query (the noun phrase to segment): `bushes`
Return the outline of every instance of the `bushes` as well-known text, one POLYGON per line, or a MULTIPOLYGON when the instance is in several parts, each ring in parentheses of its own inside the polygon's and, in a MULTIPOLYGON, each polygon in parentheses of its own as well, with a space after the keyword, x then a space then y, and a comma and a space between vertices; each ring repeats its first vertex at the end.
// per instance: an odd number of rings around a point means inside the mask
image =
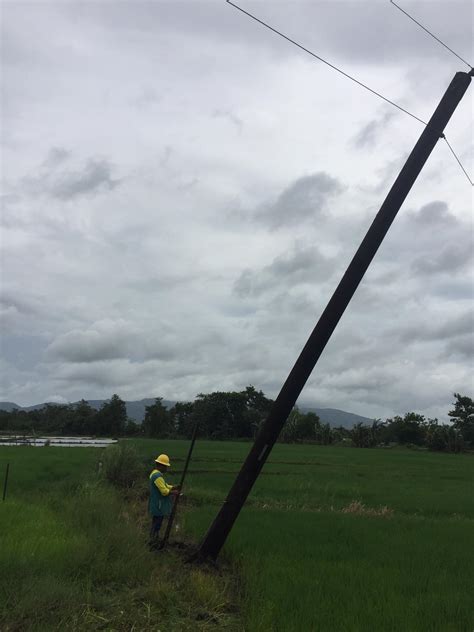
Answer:
POLYGON ((429 449, 433 451, 439 451, 452 452, 456 453, 461 452, 465 449, 465 443, 462 435, 455 427, 445 424, 440 425, 434 425, 430 428, 426 439, 426 443, 429 449))
POLYGON ((144 473, 144 469, 137 452, 134 447, 126 442, 120 442, 104 450, 102 460, 102 472, 107 481, 116 486, 128 488, 134 486, 135 482, 143 477, 144 473))

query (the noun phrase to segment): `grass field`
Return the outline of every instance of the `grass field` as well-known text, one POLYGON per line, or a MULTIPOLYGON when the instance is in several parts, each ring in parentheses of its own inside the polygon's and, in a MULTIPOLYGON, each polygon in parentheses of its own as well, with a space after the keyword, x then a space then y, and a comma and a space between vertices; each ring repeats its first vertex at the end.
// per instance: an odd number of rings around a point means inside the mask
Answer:
MULTIPOLYGON (((3 448, 0 452, 0 474, 7 457, 12 465, 8 501, 0 510, 0 529, 8 537, 0 552, 2 594, 7 597, 1 630, 48 629, 63 616, 63 629, 160 630, 160 620, 168 622, 166 630, 221 629, 330 632, 375 630, 405 632, 445 631, 470 632, 474 627, 473 587, 474 583, 474 458, 470 455, 434 454, 420 451, 277 445, 223 551, 223 559, 230 560, 241 582, 240 595, 226 574, 219 578, 182 565, 173 551, 163 558, 150 557, 144 546, 144 522, 136 519, 145 504, 133 502, 135 517, 128 516, 127 503, 116 493, 95 482, 97 452, 91 449, 29 448, 3 448), (168 568, 167 584, 175 589, 166 593, 159 577, 168 568), (241 617, 231 615, 232 598, 240 605, 241 617), (18 620, 35 622, 36 627, 14 627, 18 620), (54 612, 46 619, 36 614, 40 608, 54 612), (204 613, 193 620, 196 609, 204 613)), ((198 541, 207 529, 250 447, 248 443, 198 442, 184 493, 188 501, 179 521, 181 529, 198 541)), ((169 453, 174 465, 170 482, 176 482, 188 446, 187 442, 132 440, 144 464, 161 451, 169 453)))
POLYGON ((100 451, 93 448, 58 448, 0 447, 0 479, 2 484, 6 461, 11 464, 6 502, 0 504, 0 632, 84 630, 130 631, 215 630, 242 630, 234 612, 235 592, 232 575, 226 574, 220 577, 198 569, 185 568, 180 556, 171 550, 157 558, 146 547, 148 520, 144 501, 136 515, 133 500, 100 481, 97 474, 100 451))

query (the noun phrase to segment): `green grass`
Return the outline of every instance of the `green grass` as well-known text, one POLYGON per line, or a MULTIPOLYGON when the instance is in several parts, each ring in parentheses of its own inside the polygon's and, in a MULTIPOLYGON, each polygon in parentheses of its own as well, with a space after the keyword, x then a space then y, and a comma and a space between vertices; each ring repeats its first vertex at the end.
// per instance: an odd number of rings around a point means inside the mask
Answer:
MULTIPOLYGON (((11 463, 7 503, 0 503, 0 630, 17 630, 207 630, 359 632, 370 630, 401 632, 470 632, 474 627, 472 588, 474 584, 474 458, 470 455, 454 455, 405 450, 363 450, 333 447, 277 445, 262 473, 223 550, 222 560, 231 561, 241 584, 242 600, 228 572, 220 576, 184 564, 173 550, 156 559, 146 551, 146 479, 132 502, 97 480, 98 450, 82 448, 1 448, 0 453, 0 480, 7 460, 11 463), (232 610, 232 602, 240 603, 243 624, 232 610)), ((198 540, 207 530, 250 447, 250 443, 199 442, 196 447, 185 489, 185 509, 179 516, 180 529, 198 540)), ((167 478, 177 483, 189 443, 178 441, 131 440, 139 452, 145 470, 159 452, 169 453, 173 467, 167 478)))
MULTIPOLYGON (((403 449, 362 449, 309 445, 276 445, 250 496, 250 504, 267 504, 281 508, 312 510, 342 508, 357 499, 370 507, 387 506, 397 513, 414 514, 429 516, 448 516, 456 514, 474 518, 474 495, 471 490, 474 477, 474 459, 472 455, 443 454, 403 449)), ((196 445, 186 485, 188 494, 198 501, 204 495, 208 501, 218 502, 223 500, 251 446, 247 443, 201 442, 196 445)), ((145 461, 150 461, 161 451, 169 453, 173 466, 168 477, 178 480, 177 470, 181 470, 188 446, 187 442, 171 441, 134 440, 134 443, 145 461)))
MULTIPOLYGON (((250 632, 262 630, 285 631, 316 630, 324 632, 380 630, 395 631, 471 631, 474 627, 473 587, 474 583, 474 458, 470 455, 439 454, 402 449, 374 450, 316 446, 291 446, 277 445, 254 488, 223 552, 238 565, 246 592, 244 603, 245 629, 250 632)), ((183 526, 200 538, 214 517, 250 447, 247 443, 216 444, 201 442, 197 446, 185 492, 194 505, 183 526)), ((176 469, 180 468, 185 449, 184 443, 142 441, 137 444, 143 458, 157 451, 167 451, 176 461, 176 469)))
POLYGON ((215 630, 217 621, 222 630, 240 630, 234 612, 235 590, 232 577, 227 574, 218 577, 201 569, 188 569, 172 549, 158 556, 151 554, 146 547, 148 522, 145 501, 141 502, 136 513, 134 503, 97 478, 98 450, 82 448, 43 448, 9 447, 0 450, 0 472, 4 472, 5 462, 11 463, 7 501, 0 504, 0 628, 3 632, 83 630, 215 630))

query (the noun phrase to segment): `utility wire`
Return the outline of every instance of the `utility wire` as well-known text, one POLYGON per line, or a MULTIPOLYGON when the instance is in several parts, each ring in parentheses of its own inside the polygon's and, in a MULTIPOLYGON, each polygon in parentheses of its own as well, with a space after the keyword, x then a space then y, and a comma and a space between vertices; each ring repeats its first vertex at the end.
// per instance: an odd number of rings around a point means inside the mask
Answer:
POLYGON ((444 135, 444 133, 442 137, 443 137, 452 153, 471 185, 472 186, 474 186, 474 183, 468 174, 466 170, 462 164, 460 160, 454 151, 447 139, 444 135))
MULTIPOLYGON (((324 63, 344 76, 367 90, 410 116, 421 123, 426 126, 427 123, 410 112, 369 87, 316 54, 289 37, 285 35, 265 22, 238 6, 230 0, 226 0, 226 2, 252 19, 262 25, 320 61, 324 63)), ((449 143, 444 134, 442 136, 446 142, 456 160, 472 186, 474 186, 474 184, 458 157, 449 143)), ((473 74, 473 70, 470 65, 452 51, 451 51, 472 69, 470 74, 473 74)), ((392 0, 389 0, 404 13, 407 13, 402 9, 392 0)), ((432 35, 432 34, 420 24, 422 28, 432 35)), ((450 50, 444 43, 438 40, 450 50)), ((405 14, 412 19, 411 15, 405 14)))
MULTIPOLYGON (((454 51, 441 40, 414 18, 410 14, 397 4, 394 0, 390 0, 391 5, 392 4, 416 24, 443 46, 471 69, 470 75, 473 76, 474 67, 454 51)), ((445 141, 457 162, 464 173, 472 187, 474 184, 463 165, 458 157, 444 134, 443 133, 442 137, 445 141)))
POLYGON ((250 13, 235 4, 230 0, 226 0, 226 2, 254 20, 299 48, 330 67, 357 84, 410 116, 419 122, 426 126, 427 123, 399 105, 385 97, 337 67, 300 44, 250 13))
POLYGON ((403 13, 411 20, 414 22, 427 33, 437 41, 471 69, 474 67, 454 51, 441 40, 414 18, 407 12, 392 0, 390 0, 391 4, 392 4, 403 13))

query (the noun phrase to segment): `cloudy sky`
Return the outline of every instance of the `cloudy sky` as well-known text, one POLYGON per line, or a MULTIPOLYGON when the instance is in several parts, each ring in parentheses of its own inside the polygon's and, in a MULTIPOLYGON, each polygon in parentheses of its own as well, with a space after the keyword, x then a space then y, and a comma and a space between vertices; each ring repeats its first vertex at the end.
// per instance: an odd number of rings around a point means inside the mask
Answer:
MULTIPOLYGON (((20 404, 110 397, 114 392, 126 399, 161 396, 167 399, 193 399, 197 393, 254 386, 275 397, 424 125, 352 83, 222 1, 58 2, 2 2, 2 256, 1 267, 2 369, 0 399, 20 404)), ((456 390, 473 396, 473 275, 472 189, 444 142, 439 141, 299 399, 300 403, 339 408, 374 418, 414 410, 445 419, 456 390)), ((469 69, 385 0, 259 2, 242 0, 240 5, 427 121, 455 72, 469 69)), ((473 61, 473 3, 417 1, 400 3, 468 61, 473 61)), ((472 86, 446 129, 448 139, 472 175, 472 86)))

